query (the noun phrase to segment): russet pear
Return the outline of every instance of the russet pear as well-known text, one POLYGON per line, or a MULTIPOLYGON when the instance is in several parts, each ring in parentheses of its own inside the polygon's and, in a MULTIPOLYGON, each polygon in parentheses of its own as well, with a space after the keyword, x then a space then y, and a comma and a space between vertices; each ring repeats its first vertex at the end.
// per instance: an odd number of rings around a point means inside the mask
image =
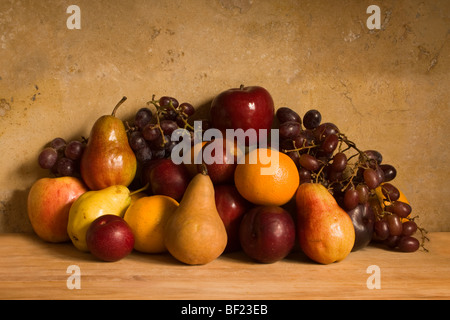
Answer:
POLYGON ((334 198, 323 185, 315 183, 304 183, 299 186, 296 196, 297 216, 297 228, 299 243, 302 250, 310 259, 323 264, 328 264, 343 260, 352 250, 355 240, 355 232, 352 221, 347 213, 339 206, 334 198))
POLYGON ((85 149, 81 158, 80 169, 82 178, 88 187, 92 190, 100 190, 115 185, 122 185, 126 186, 130 185, 135 176, 137 167, 137 161, 134 153, 129 144, 125 127, 123 123, 115 114, 120 105, 126 100, 125 96, 116 106, 111 115, 105 115, 99 118, 93 126, 85 149))
POLYGON ((213 183, 205 171, 195 176, 189 184, 178 207, 169 218, 165 226, 164 233, 164 242, 167 249, 177 260, 190 265, 201 265, 206 264, 214 260, 222 254, 227 244, 227 233, 222 220, 216 208, 213 183))

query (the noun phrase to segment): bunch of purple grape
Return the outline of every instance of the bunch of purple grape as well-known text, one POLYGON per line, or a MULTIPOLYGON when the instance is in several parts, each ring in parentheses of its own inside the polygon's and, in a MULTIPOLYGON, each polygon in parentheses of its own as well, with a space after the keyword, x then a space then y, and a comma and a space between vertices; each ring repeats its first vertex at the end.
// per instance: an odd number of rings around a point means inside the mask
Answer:
POLYGON ((148 102, 148 106, 153 105, 157 111, 153 113, 149 107, 145 107, 138 110, 128 133, 129 143, 134 152, 139 163, 143 164, 153 159, 169 158, 173 148, 180 141, 171 140, 172 133, 177 129, 181 128, 193 132, 193 127, 188 122, 188 118, 195 113, 195 108, 189 103, 185 102, 180 104, 174 97, 163 96, 157 101, 153 96, 152 100, 148 102))
POLYGON ((67 143, 63 138, 58 137, 53 139, 40 153, 38 157, 38 163, 41 168, 50 170, 54 174, 57 176, 79 176, 80 174, 79 164, 85 148, 85 143, 77 140, 73 140, 67 143))
POLYGON ((286 153, 297 165, 300 177, 300 183, 312 182, 319 183, 328 188, 342 208, 347 211, 351 211, 359 205, 363 205, 376 198, 376 203, 380 202, 376 194, 377 187, 381 189, 383 197, 382 201, 384 205, 376 209, 373 240, 381 241, 392 248, 397 248, 402 251, 409 252, 416 251, 427 239, 425 235, 426 231, 418 226, 410 216, 412 209, 410 205, 399 200, 400 194, 399 190, 390 183, 396 177, 397 172, 394 166, 382 163, 383 158, 380 152, 373 150, 362 151, 340 131, 334 123, 326 122, 322 123, 321 113, 317 110, 308 110, 302 118, 293 110, 286 107, 277 109, 276 116, 279 122, 280 151, 286 153), (418 229, 422 235, 422 243, 412 236, 418 229))

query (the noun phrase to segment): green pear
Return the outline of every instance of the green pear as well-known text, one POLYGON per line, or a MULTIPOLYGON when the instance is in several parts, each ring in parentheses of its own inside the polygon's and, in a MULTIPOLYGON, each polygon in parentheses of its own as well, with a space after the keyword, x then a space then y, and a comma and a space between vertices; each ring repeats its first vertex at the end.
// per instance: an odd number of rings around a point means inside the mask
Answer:
POLYGON ((131 193, 127 187, 120 185, 116 185, 97 191, 89 191, 81 195, 72 205, 69 212, 69 217, 67 231, 72 242, 76 248, 82 251, 88 251, 86 240, 86 233, 91 223, 97 218, 103 215, 108 214, 116 215, 122 217, 131 202, 131 197, 135 192, 131 193))
POLYGON ((137 161, 134 153, 129 144, 125 127, 122 120, 116 117, 115 114, 120 105, 127 99, 124 97, 115 107, 111 115, 105 115, 101 117, 96 121, 91 130, 87 145, 83 153, 80 164, 80 170, 83 180, 91 190, 100 190, 115 185, 121 185, 128 186, 133 180, 135 176, 137 167, 137 161))

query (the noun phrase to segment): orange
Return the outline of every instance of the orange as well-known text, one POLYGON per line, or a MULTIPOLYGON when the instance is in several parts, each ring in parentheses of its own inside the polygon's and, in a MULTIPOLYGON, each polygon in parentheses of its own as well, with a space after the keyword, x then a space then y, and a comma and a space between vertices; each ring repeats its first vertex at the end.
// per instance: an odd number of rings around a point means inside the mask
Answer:
POLYGON ((124 219, 130 227, 134 235, 135 241, 134 249, 141 252, 148 253, 161 253, 167 251, 167 250, 164 244, 164 227, 169 217, 179 205, 177 201, 170 197, 161 195, 156 195, 152 196, 142 197, 133 202, 128 208, 124 215, 124 219))
POLYGON ((235 171, 235 185, 239 192, 244 198, 253 203, 259 205, 267 205, 280 206, 286 204, 294 196, 299 185, 299 176, 297 168, 295 164, 291 158, 285 154, 273 149, 260 148, 249 152, 245 157, 245 163, 238 164, 235 171))

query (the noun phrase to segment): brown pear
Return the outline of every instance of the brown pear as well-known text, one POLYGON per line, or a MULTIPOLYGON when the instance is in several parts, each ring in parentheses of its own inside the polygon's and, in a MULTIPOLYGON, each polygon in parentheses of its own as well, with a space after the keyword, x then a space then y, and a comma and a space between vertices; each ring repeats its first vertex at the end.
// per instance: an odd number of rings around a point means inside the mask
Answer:
POLYGON ((178 207, 168 220, 164 230, 165 237, 164 241, 168 250, 177 260, 190 265, 201 265, 206 264, 214 260, 222 254, 227 244, 227 235, 225 227, 216 208, 213 183, 205 171, 203 171, 195 176, 189 184, 178 207))
POLYGON ((304 183, 299 186, 296 196, 297 214, 297 228, 299 243, 302 250, 308 257, 317 262, 324 264, 328 264, 343 260, 352 250, 355 240, 355 233, 352 221, 347 213, 339 206, 334 198, 323 185, 315 183, 304 183))
POLYGON ((105 115, 99 118, 93 126, 89 137, 87 145, 82 157, 80 165, 80 169, 82 177, 87 186, 92 190, 100 190, 115 185, 129 186, 136 174, 137 163, 135 155, 129 144, 125 127, 123 123, 115 114, 120 105, 127 99, 124 96, 121 101, 115 107, 111 115, 105 115))

